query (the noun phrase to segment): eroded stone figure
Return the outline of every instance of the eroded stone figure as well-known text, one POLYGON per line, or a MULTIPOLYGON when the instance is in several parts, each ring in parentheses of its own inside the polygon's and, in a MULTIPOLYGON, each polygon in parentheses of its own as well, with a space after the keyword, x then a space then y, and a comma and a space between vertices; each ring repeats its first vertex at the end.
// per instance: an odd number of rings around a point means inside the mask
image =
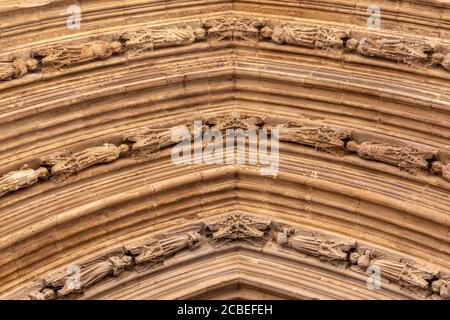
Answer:
POLYGON ((439 53, 435 53, 437 54, 433 54, 432 58, 432 62, 437 65, 440 65, 447 70, 450 71, 450 53, 445 54, 439 53))
POLYGON ((207 32, 209 37, 216 41, 258 41, 260 29, 263 25, 261 20, 248 17, 222 17, 224 18, 210 19, 205 21, 204 24, 208 31, 207 32))
POLYGON ((206 226, 207 230, 211 233, 211 237, 214 244, 223 245, 229 243, 242 241, 254 245, 258 245, 263 243, 266 241, 265 236, 270 227, 270 221, 265 220, 252 217, 242 214, 232 214, 211 223, 207 223, 206 226))
POLYGON ((29 296, 31 300, 50 300, 67 297, 72 294, 82 292, 103 279, 109 276, 118 276, 132 266, 132 257, 124 255, 119 256, 112 256, 100 261, 97 261, 85 266, 81 266, 79 274, 65 274, 49 277, 43 280, 43 286, 39 291, 31 293, 29 296), (69 279, 75 277, 75 282, 73 282, 69 279))
POLYGON ((18 190, 24 188, 28 187, 36 183, 39 179, 45 177, 49 171, 47 169, 42 167, 36 170, 30 169, 26 164, 18 171, 10 172, 0 177, 0 197, 1 197, 10 192, 18 190))
POLYGON ((442 175, 442 177, 448 181, 450 181, 450 164, 445 165, 443 162, 439 161, 436 161, 432 163, 432 167, 431 170, 434 174, 435 173, 442 175))
POLYGON ((121 145, 118 147, 112 144, 107 143, 100 147, 95 147, 86 149, 77 153, 73 153, 68 151, 63 151, 41 159, 42 165, 49 168, 52 175, 52 180, 56 182, 60 182, 72 175, 80 171, 96 164, 108 163, 117 160, 121 154, 127 152, 129 148, 127 145, 121 145))
POLYGON ((272 27, 270 26, 265 26, 261 31, 262 38, 270 39, 274 42, 281 45, 286 44, 311 48, 326 49, 342 49, 344 45, 342 38, 346 36, 346 32, 337 30, 331 30, 315 26, 306 26, 284 25, 279 24, 272 27))
POLYGON ((115 53, 121 52, 122 48, 122 44, 117 41, 110 42, 98 40, 95 41, 84 43, 77 45, 56 45, 33 50, 33 55, 36 57, 41 58, 41 62, 44 66, 59 69, 99 59, 105 59, 110 57, 115 53))
POLYGON ((146 245, 130 248, 126 250, 136 257, 134 258, 137 265, 145 263, 148 264, 154 264, 162 261, 166 258, 186 249, 193 250, 197 249, 200 245, 201 241, 201 236, 198 232, 190 231, 183 235, 171 237, 162 240, 156 241, 146 245))
POLYGON ((383 59, 409 64, 420 63, 425 63, 429 57, 427 52, 433 50, 433 45, 421 43, 415 43, 401 38, 393 37, 389 38, 375 37, 366 37, 359 40, 353 38, 347 41, 346 45, 349 50, 355 50, 360 54, 365 56, 382 58, 383 59))
POLYGON ((38 61, 35 59, 29 59, 25 60, 21 58, 16 58, 11 62, 0 62, 0 80, 6 81, 14 79, 17 79, 22 77, 29 72, 32 72, 36 70, 38 66, 38 61))
POLYGON ((156 29, 144 28, 128 31, 122 34, 120 38, 124 42, 127 49, 138 52, 151 51, 158 48, 189 45, 204 39, 206 35, 205 29, 201 28, 193 28, 189 26, 182 28, 173 27, 160 30, 156 29))
POLYGON ((352 131, 348 130, 328 127, 327 126, 313 127, 304 126, 298 127, 291 127, 282 125, 278 126, 279 130, 279 136, 280 140, 293 142, 306 145, 313 146, 317 149, 320 150, 343 149, 345 144, 344 140, 349 139, 352 131))
POLYGON ((235 112, 230 112, 232 113, 217 115, 219 116, 209 117, 206 121, 206 123, 216 129, 223 132, 229 129, 234 129, 253 130, 257 130, 264 124, 264 120, 259 116, 255 116, 243 113, 235 112))
POLYGON ((283 228, 282 232, 277 235, 277 243, 282 246, 288 247, 305 254, 317 257, 321 260, 326 261, 347 261, 348 255, 351 250, 356 247, 356 242, 351 240, 346 240, 330 239, 310 233, 300 234, 296 234, 293 228, 283 228))
POLYGON ((432 283, 432 291, 439 295, 442 299, 446 300, 450 300, 450 279, 440 279, 433 282, 432 283))
POLYGON ((360 270, 365 271, 369 267, 378 267, 381 273, 381 276, 392 281, 408 287, 416 287, 422 289, 427 289, 429 286, 429 280, 431 280, 437 276, 437 272, 418 265, 414 263, 399 261, 385 257, 375 255, 372 250, 367 249, 362 252, 353 252, 350 257, 350 262, 353 264, 358 266, 360 270))
POLYGON ((74 156, 78 165, 78 170, 82 170, 96 164, 109 163, 114 161, 118 159, 122 153, 126 153, 130 148, 126 145, 116 146, 112 144, 105 143, 103 146, 90 148, 74 154, 74 156))
POLYGON ((409 171, 411 173, 416 173, 421 170, 427 170, 430 165, 428 161, 432 159, 436 155, 433 152, 410 146, 402 146, 385 143, 373 142, 364 142, 360 144, 354 141, 350 141, 347 145, 347 149, 352 152, 356 152, 361 158, 378 161, 397 166, 402 169, 409 171))

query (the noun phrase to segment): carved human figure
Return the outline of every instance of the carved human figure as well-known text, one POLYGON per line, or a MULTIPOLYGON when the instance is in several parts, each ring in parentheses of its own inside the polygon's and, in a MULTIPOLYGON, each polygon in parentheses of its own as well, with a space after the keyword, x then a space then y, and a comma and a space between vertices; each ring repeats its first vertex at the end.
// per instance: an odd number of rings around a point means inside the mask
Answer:
POLYGON ((450 71, 450 53, 445 54, 439 53, 435 53, 432 57, 432 62, 437 65, 441 65, 443 67, 447 70, 450 71))
POLYGON ((205 20, 204 25, 208 30, 207 32, 209 37, 216 41, 257 41, 259 36, 260 29, 263 25, 261 20, 248 17, 231 17, 227 17, 205 20))
POLYGON ((349 130, 327 127, 328 126, 312 127, 303 126, 301 127, 290 127, 282 125, 277 127, 281 130, 279 130, 279 138, 283 141, 289 141, 301 144, 312 146, 319 150, 342 149, 344 146, 344 140, 350 138, 351 131, 349 130))
POLYGON ((84 150, 74 154, 78 166, 78 170, 82 170, 93 165, 112 162, 119 159, 120 155, 127 152, 129 149, 128 145, 123 144, 118 147, 113 144, 105 143, 103 146, 90 148, 84 150))
POLYGON ((310 234, 294 234, 293 228, 283 228, 282 232, 277 235, 277 243, 282 246, 284 246, 309 255, 317 257, 322 260, 327 261, 346 261, 349 253, 356 245, 356 241, 331 239, 316 235, 310 234))
POLYGON ((353 252, 350 256, 350 262, 359 268, 359 270, 365 271, 369 266, 378 267, 381 273, 381 276, 392 281, 397 282, 400 284, 412 287, 417 287, 423 289, 427 289, 429 285, 428 279, 429 280, 436 276, 436 272, 421 267, 414 263, 404 262, 391 259, 381 255, 377 256, 373 251, 368 249, 363 252, 353 252))
POLYGON ((37 183, 38 179, 47 176, 48 170, 42 167, 36 170, 30 169, 26 164, 18 171, 10 172, 0 177, 0 197, 1 197, 10 192, 25 188, 37 183))
POLYGON ((153 264, 162 261, 168 257, 186 249, 194 250, 200 246, 201 240, 201 236, 198 232, 190 231, 183 235, 171 237, 161 240, 153 242, 149 244, 127 249, 132 254, 135 256, 135 262, 137 265, 145 263, 149 263, 153 264))
POLYGON ((122 153, 128 152, 129 147, 126 145, 121 145, 118 147, 112 144, 107 143, 100 147, 89 148, 79 152, 75 153, 67 151, 60 152, 43 158, 41 160, 42 165, 49 168, 52 175, 52 180, 58 183, 70 176, 80 171, 93 165, 112 162, 118 159, 122 153))
POLYGON ((20 78, 29 72, 32 72, 36 70, 38 66, 38 61, 35 59, 29 59, 25 60, 19 57, 10 62, 0 62, 0 82, 1 80, 5 81, 20 78))
POLYGON ((362 55, 381 58, 397 62, 408 63, 406 64, 417 63, 425 63, 428 59, 428 54, 425 52, 433 49, 432 45, 411 42, 397 37, 386 38, 380 37, 365 37, 360 40, 353 38, 347 41, 346 45, 348 49, 352 51, 355 50, 362 55))
POLYGON ((100 40, 96 40, 91 42, 83 43, 79 45, 57 45, 33 50, 34 56, 42 58, 41 62, 44 66, 58 69, 92 61, 98 59, 105 59, 110 57, 115 53, 120 53, 122 49, 122 45, 119 41, 108 42, 100 40))
POLYGON ((204 28, 197 28, 193 29, 190 25, 183 28, 175 27, 160 30, 156 29, 144 28, 128 31, 121 35, 121 39, 129 50, 133 50, 139 52, 150 51, 159 48, 178 46, 184 46, 192 44, 197 41, 201 41, 205 38, 206 32, 204 28))
POLYGON ((432 163, 432 166, 431 171, 434 173, 442 175, 443 178, 449 181, 450 181, 450 164, 445 165, 443 162, 439 161, 436 161, 432 163))
POLYGON ((406 170, 412 173, 422 170, 427 170, 429 166, 428 160, 431 160, 435 155, 433 152, 426 150, 410 146, 402 146, 385 143, 375 142, 364 142, 359 144, 355 141, 350 141, 347 145, 347 149, 352 152, 356 152, 361 158, 383 162, 393 165, 395 165, 402 169, 406 170))
POLYGON ((264 120, 259 116, 255 116, 243 113, 236 112, 232 112, 228 114, 223 114, 213 117, 209 117, 206 121, 207 124, 212 126, 213 128, 223 132, 229 129, 234 129, 253 130, 257 130, 264 124, 264 120))
POLYGON ((30 300, 53 300, 57 298, 56 293, 53 289, 47 288, 46 288, 30 293, 28 296, 30 300))
POLYGON ((342 38, 347 34, 345 32, 337 30, 330 30, 315 26, 306 26, 284 25, 277 24, 273 28, 267 25, 261 30, 261 34, 264 39, 270 39, 274 42, 281 45, 286 44, 311 48, 328 49, 343 49, 343 42, 342 38))

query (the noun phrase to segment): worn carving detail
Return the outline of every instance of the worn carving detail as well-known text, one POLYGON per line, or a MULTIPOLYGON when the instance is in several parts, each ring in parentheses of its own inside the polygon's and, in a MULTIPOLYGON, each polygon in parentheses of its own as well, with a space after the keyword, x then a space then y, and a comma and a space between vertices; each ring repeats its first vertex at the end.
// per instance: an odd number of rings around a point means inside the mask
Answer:
POLYGON ((127 252, 133 255, 136 265, 143 264, 149 264, 153 265, 164 260, 166 258, 186 249, 193 250, 197 249, 201 243, 201 236, 198 232, 192 231, 184 235, 176 236, 154 242, 146 245, 129 248, 126 248, 127 252))
POLYGON ((254 245, 261 245, 267 241, 266 235, 270 228, 271 222, 266 220, 241 214, 233 214, 211 223, 207 223, 206 226, 207 231, 211 233, 210 237, 213 243, 219 245, 224 245, 229 243, 242 242, 254 245))
POLYGON ((101 41, 100 39, 95 41, 89 42, 77 45, 60 45, 60 44, 48 47, 35 49, 33 51, 34 57, 38 58, 45 67, 50 67, 58 69, 92 61, 98 59, 105 59, 110 57, 115 53, 119 53, 122 49, 122 44, 116 41, 112 42, 101 41))
POLYGON ((413 262, 406 262, 394 260, 389 258, 385 255, 373 250, 360 248, 358 251, 352 253, 350 257, 350 262, 356 267, 356 271, 360 270, 364 271, 371 266, 379 268, 382 277, 407 287, 424 289, 428 289, 430 283, 428 282, 438 276, 438 272, 419 265, 413 262))
POLYGON ((122 145, 118 147, 112 144, 105 143, 103 146, 90 148, 77 153, 73 153, 66 151, 55 154, 41 159, 42 165, 45 167, 49 168, 52 175, 52 180, 56 182, 60 182, 72 175, 80 171, 96 164, 108 163, 117 160, 121 154, 127 152, 129 148, 127 145, 122 145))
POLYGON ((430 165, 428 161, 434 158, 435 153, 427 150, 409 146, 401 146, 376 142, 363 142, 361 145, 354 141, 350 141, 347 145, 347 149, 352 152, 356 152, 361 157, 365 159, 374 160, 394 165, 411 173, 416 173, 421 170, 427 170, 430 165))
POLYGON ((440 161, 436 161, 432 163, 432 166, 431 170, 433 174, 434 173, 442 175, 442 177, 448 181, 450 181, 450 164, 445 165, 440 161))
POLYGON ((35 59, 29 59, 25 60, 21 58, 17 58, 10 62, 0 62, 0 81, 2 80, 4 81, 21 78, 22 77, 29 72, 32 72, 36 70, 38 66, 38 61, 35 59))
POLYGON ((210 19, 205 21, 204 25, 207 29, 207 33, 209 38, 216 41, 258 41, 260 29, 263 25, 262 20, 248 17, 223 17, 215 19, 210 19))
POLYGON ((288 141, 311 146, 315 147, 318 150, 322 150, 343 149, 345 144, 345 140, 350 138, 351 131, 349 130, 334 128, 325 126, 315 127, 309 127, 305 126, 297 127, 293 127, 282 125, 279 128, 279 138, 283 141, 288 141))
POLYGON ((136 156, 150 156, 158 153, 161 148, 174 145, 178 141, 172 141, 172 132, 178 130, 185 130, 189 131, 191 138, 201 134, 206 130, 206 126, 199 127, 194 130, 193 123, 186 124, 188 125, 177 126, 167 129, 144 128, 132 131, 124 135, 123 138, 124 143, 131 145, 132 154, 136 156))
POLYGON ((158 241, 154 240, 147 244, 139 246, 124 247, 124 253, 117 254, 111 254, 79 266, 80 270, 79 275, 68 274, 67 272, 60 272, 54 275, 44 278, 40 289, 29 294, 30 300, 49 300, 71 298, 77 294, 81 294, 87 289, 109 276, 119 277, 125 271, 131 270, 132 266, 144 264, 148 267, 163 261, 176 253, 186 249, 194 250, 200 246, 202 237, 198 232, 190 231, 183 235, 175 236, 158 241), (70 278, 75 276, 75 282, 70 278))
POLYGON ((432 288, 433 292, 440 296, 441 299, 446 300, 450 300, 450 279, 446 278, 448 279, 440 279, 433 282, 432 283, 432 288))
POLYGON ((207 124, 220 131, 224 131, 228 129, 232 129, 234 130, 238 129, 249 130, 257 130, 264 124, 264 120, 260 117, 237 112, 233 112, 224 114, 213 117, 208 118, 206 121, 207 124))
POLYGON ((68 297, 76 293, 81 293, 85 290, 108 276, 113 276, 117 277, 132 266, 132 257, 124 255, 116 255, 95 261, 80 267, 80 274, 71 275, 66 273, 58 274, 43 279, 42 287, 39 291, 31 293, 28 297, 32 300, 50 300, 68 297), (75 277, 75 282, 70 281, 70 277, 75 277))
POLYGON ((292 228, 283 228, 282 232, 277 234, 277 243, 281 246, 288 247, 305 254, 317 257, 321 260, 326 261, 347 261, 348 255, 351 250, 356 247, 356 241, 350 240, 343 240, 328 238, 309 231, 297 231, 292 228))
POLYGON ((348 40, 346 44, 348 49, 352 51, 355 50, 361 55, 380 58, 401 63, 411 64, 426 63, 429 57, 428 52, 430 52, 434 49, 435 45, 423 43, 418 43, 398 37, 391 37, 387 38, 379 37, 365 37, 360 40, 352 38, 353 39, 348 40))
POLYGON ((447 70, 450 71, 450 53, 445 54, 445 55, 441 53, 437 53, 432 55, 432 63, 436 65, 440 65, 447 70))
POLYGON ((261 32, 261 34, 264 39, 269 39, 278 44, 287 44, 311 48, 326 49, 342 49, 344 46, 343 38, 347 36, 347 32, 334 29, 327 29, 319 26, 291 25, 287 24, 285 25, 268 22, 261 32))
POLYGON ((148 28, 141 28, 124 32, 120 37, 121 41, 123 41, 127 49, 138 52, 150 51, 159 48, 178 46, 184 46, 192 44, 197 41, 205 40, 206 32, 204 28, 198 28, 194 29, 189 26, 182 28, 173 27, 160 30, 148 28))
POLYGON ((39 178, 43 178, 47 175, 48 171, 46 168, 40 168, 36 170, 31 169, 25 164, 19 171, 15 171, 7 173, 0 178, 0 197, 1 197, 10 192, 14 191, 31 186, 37 182, 39 178))

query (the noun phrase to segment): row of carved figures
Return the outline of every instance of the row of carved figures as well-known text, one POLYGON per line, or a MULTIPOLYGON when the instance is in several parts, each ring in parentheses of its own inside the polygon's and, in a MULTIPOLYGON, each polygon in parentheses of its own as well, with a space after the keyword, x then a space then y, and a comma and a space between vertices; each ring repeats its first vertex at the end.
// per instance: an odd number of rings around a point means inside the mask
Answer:
POLYGON ((0 62, 0 80, 10 80, 22 77, 29 72, 39 71, 44 67, 55 69, 60 69, 100 59, 107 59, 115 54, 119 55, 129 52, 136 54, 161 48, 190 45, 199 41, 261 41, 268 40, 280 45, 290 45, 323 50, 339 50, 354 51, 363 56, 380 58, 401 63, 427 66, 432 65, 438 65, 450 71, 450 52, 440 49, 437 41, 421 41, 401 36, 388 36, 372 33, 365 36, 352 37, 350 29, 337 28, 304 24, 283 23, 272 20, 258 19, 247 17, 229 16, 197 22, 201 26, 193 28, 189 25, 182 27, 169 26, 165 28, 159 29, 148 27, 127 30, 118 34, 115 41, 96 40, 79 44, 58 44, 32 49, 29 58, 17 57, 12 61, 0 62))
POLYGON ((178 234, 159 240, 152 240, 143 244, 126 246, 115 253, 106 255, 91 261, 44 278, 41 280, 39 289, 29 294, 30 299, 40 300, 63 299, 73 298, 84 293, 88 288, 108 277, 112 278, 121 276, 126 271, 131 272, 137 268, 149 269, 162 264, 173 255, 182 251, 195 250, 208 243, 214 247, 222 247, 227 245, 242 244, 253 246, 264 246, 270 242, 275 242, 280 250, 292 250, 331 264, 335 266, 343 266, 353 271, 366 274, 368 267, 379 267, 382 279, 391 283, 396 283, 412 292, 436 299, 450 299, 450 278, 441 272, 402 258, 394 257, 374 249, 360 247, 355 240, 341 239, 321 234, 304 228, 298 229, 273 221, 240 213, 234 213, 218 218, 212 219, 199 223, 195 230, 178 234), (74 276, 74 270, 79 272, 74 276))
POLYGON ((384 163, 395 166, 412 174, 424 173, 441 175, 445 179, 450 181, 450 165, 437 160, 439 152, 408 145, 398 145, 380 142, 366 142, 358 143, 351 139, 352 135, 351 130, 319 125, 318 126, 304 125, 300 123, 286 122, 274 125, 270 117, 266 117, 236 112, 232 112, 202 119, 203 127, 196 133, 193 123, 166 129, 145 128, 132 131, 122 135, 123 144, 117 146, 113 144, 106 143, 99 147, 88 148, 79 152, 63 151, 41 158, 41 167, 36 170, 24 166, 18 171, 9 172, 0 178, 0 197, 10 192, 25 188, 37 183, 39 179, 49 176, 53 182, 59 183, 85 169, 95 165, 113 162, 123 156, 135 156, 149 159, 157 155, 160 149, 174 145, 179 142, 172 140, 172 131, 178 129, 185 129, 190 134, 192 142, 195 134, 202 133, 209 128, 224 132, 229 129, 238 129, 249 130, 266 129, 269 133, 275 127, 279 129, 279 136, 280 140, 312 147, 319 151, 334 153, 356 153, 360 158, 384 163))

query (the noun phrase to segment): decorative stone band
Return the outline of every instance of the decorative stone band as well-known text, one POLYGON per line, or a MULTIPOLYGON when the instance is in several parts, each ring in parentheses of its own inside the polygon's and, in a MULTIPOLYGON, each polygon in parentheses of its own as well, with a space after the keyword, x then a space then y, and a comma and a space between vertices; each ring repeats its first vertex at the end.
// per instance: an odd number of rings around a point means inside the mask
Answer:
POLYGON ((356 240, 338 238, 301 227, 288 226, 283 223, 241 213, 234 213, 223 216, 173 230, 170 235, 153 238, 138 245, 126 245, 120 250, 111 251, 105 255, 79 265, 78 273, 72 274, 64 271, 42 278, 39 290, 29 293, 29 298, 36 300, 69 299, 77 298, 92 286, 108 278, 113 279, 141 269, 147 270, 162 265, 177 253, 184 251, 192 251, 202 246, 211 245, 215 247, 247 245, 260 247, 275 243, 281 251, 291 254, 301 254, 341 268, 347 268, 355 272, 367 274, 367 268, 378 267, 384 280, 394 283, 417 295, 435 299, 450 299, 449 290, 450 280, 447 275, 424 265, 418 264, 403 257, 395 256, 378 250, 359 246, 356 240))
POLYGON ((268 132, 275 127, 279 129, 279 140, 312 147, 319 151, 340 155, 355 153, 362 159, 381 162, 395 166, 414 175, 420 172, 427 174, 438 174, 450 182, 450 164, 439 160, 439 151, 407 145, 399 145, 382 142, 370 141, 359 143, 351 139, 353 130, 330 127, 326 125, 314 125, 291 122, 260 115, 254 115, 236 112, 231 112, 201 119, 204 124, 200 130, 196 131, 192 123, 166 129, 142 128, 125 133, 122 138, 123 144, 119 146, 112 144, 106 143, 99 147, 93 147, 77 152, 63 151, 41 158, 41 167, 36 170, 30 169, 25 165, 18 171, 9 172, 0 178, 0 197, 10 192, 29 187, 48 175, 54 183, 59 183, 85 169, 95 165, 114 162, 120 158, 129 156, 147 159, 152 159, 157 156, 160 149, 171 146, 178 142, 171 140, 172 129, 183 128, 188 129, 192 142, 196 134, 200 134, 209 129, 215 129, 224 132, 229 129, 257 130, 265 128, 268 132))
POLYGON ((75 44, 67 44, 61 43, 32 49, 29 57, 24 57, 18 54, 12 60, 0 63, 0 80, 10 80, 22 77, 29 72, 39 71, 43 68, 58 70, 100 59, 107 59, 115 55, 122 55, 126 53, 137 55, 146 52, 168 47, 187 46, 197 42, 208 41, 212 43, 224 41, 243 41, 256 43, 265 41, 269 41, 279 45, 289 45, 321 50, 329 50, 345 52, 355 52, 365 57, 382 59, 410 65, 419 65, 423 67, 440 66, 450 71, 450 45, 439 39, 419 37, 411 35, 400 35, 363 31, 350 27, 318 25, 310 22, 287 22, 261 17, 253 17, 230 14, 226 16, 208 18, 203 21, 186 21, 185 26, 181 27, 170 25, 155 27, 150 26, 125 30, 112 36, 114 41, 97 40, 75 44))

